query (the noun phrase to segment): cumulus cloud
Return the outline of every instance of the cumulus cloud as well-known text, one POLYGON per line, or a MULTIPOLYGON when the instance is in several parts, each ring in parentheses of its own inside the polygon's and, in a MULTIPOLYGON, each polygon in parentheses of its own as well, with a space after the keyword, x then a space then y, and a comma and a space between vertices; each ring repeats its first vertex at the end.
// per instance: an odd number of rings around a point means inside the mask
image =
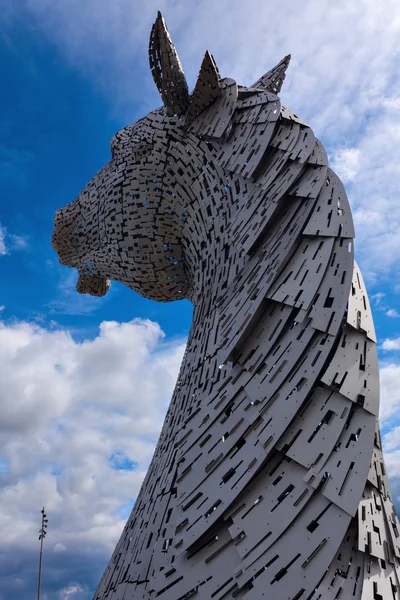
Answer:
MULTIPOLYGON (((396 426, 386 433, 383 438, 383 443, 385 447, 386 452, 388 452, 399 449, 400 443, 400 426, 396 426)), ((397 475, 400 475, 400 467, 397 473, 397 475)))
POLYGON ((393 501, 399 514, 400 504, 400 401, 400 392, 398 383, 400 376, 400 364, 391 362, 393 363, 383 365, 380 371, 380 385, 381 389, 380 400, 380 421, 383 449, 386 469, 390 480, 390 488, 393 501))
POLYGON ((400 499, 400 450, 397 445, 397 449, 391 452, 386 450, 385 444, 384 443, 385 459, 385 464, 388 475, 390 479, 390 486, 391 496, 396 509, 399 515, 400 499))
POLYGON ((358 172, 359 168, 360 150, 356 148, 338 148, 333 155, 333 168, 342 180, 344 183, 349 182, 354 180, 358 172))
POLYGON ((387 339, 386 338, 382 344, 382 349, 387 351, 391 351, 400 350, 400 336, 399 338, 387 339))
POLYGON ((400 315, 396 309, 389 309, 386 313, 387 316, 391 318, 400 318, 400 315))
POLYGON ((92 597, 85 584, 93 578, 98 578, 113 549, 149 464, 173 388, 184 349, 183 343, 167 343, 159 326, 148 320, 134 320, 127 323, 103 322, 95 339, 76 342, 67 331, 61 329, 49 331, 27 322, 0 323, 0 367, 2 418, 0 425, 0 473, 1 531, 0 548, 5 598, 17 597, 21 600, 30 597, 36 570, 38 542, 36 533, 40 526, 40 510, 44 505, 50 522, 45 542, 47 583, 54 593, 47 596, 48 600, 66 598, 75 600, 92 597), (63 567, 73 573, 76 580, 64 589, 67 579, 59 576, 61 553, 63 567), (19 570, 10 566, 10 556, 18 556, 19 570))
POLYGON ((396 425, 395 418, 397 414, 400 414, 400 388, 399 384, 400 378, 400 364, 395 363, 391 363, 383 366, 380 370, 381 399, 380 402, 380 417, 381 423, 384 428, 389 426, 392 428, 396 425))
POLYGON ((359 166, 350 188, 350 196, 354 209, 354 218, 357 236, 357 249, 360 262, 365 265, 370 273, 370 282, 380 278, 381 284, 386 277, 388 285, 392 285, 399 275, 398 262, 400 255, 400 243, 398 232, 400 221, 400 207, 398 201, 398 182, 400 178, 400 169, 398 164, 393 158, 393 153, 400 149, 400 128, 397 124, 400 116, 400 110, 383 109, 365 126, 358 145, 359 155, 359 166))

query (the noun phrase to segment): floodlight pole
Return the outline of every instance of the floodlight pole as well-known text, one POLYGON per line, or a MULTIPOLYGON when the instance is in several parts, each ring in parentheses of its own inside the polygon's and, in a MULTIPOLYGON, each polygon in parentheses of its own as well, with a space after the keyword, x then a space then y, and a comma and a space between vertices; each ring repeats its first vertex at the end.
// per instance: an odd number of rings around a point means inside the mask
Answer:
POLYGON ((41 584, 42 565, 43 545, 44 538, 45 538, 48 519, 46 517, 44 506, 41 511, 42 515, 41 529, 39 530, 40 550, 39 568, 38 581, 38 590, 37 599, 40 600, 41 584))

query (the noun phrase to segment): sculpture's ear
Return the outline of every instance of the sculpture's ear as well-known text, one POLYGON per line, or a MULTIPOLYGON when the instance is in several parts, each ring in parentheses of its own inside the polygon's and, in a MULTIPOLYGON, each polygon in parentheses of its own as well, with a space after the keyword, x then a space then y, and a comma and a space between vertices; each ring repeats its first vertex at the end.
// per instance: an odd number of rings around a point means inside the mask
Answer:
POLYGON ((178 55, 169 35, 165 22, 160 12, 158 12, 158 16, 151 30, 149 48, 149 56, 150 66, 154 80, 167 110, 169 116, 185 112, 189 104, 189 96, 187 83, 178 55))
POLYGON ((190 97, 190 102, 185 121, 185 128, 188 128, 196 117, 198 115, 209 106, 220 96, 221 92, 219 84, 219 80, 220 78, 218 70, 213 58, 208 51, 206 51, 195 87, 190 97))
POLYGON ((277 94, 280 92, 284 80, 286 75, 286 71, 290 61, 291 55, 287 55, 272 69, 269 71, 250 87, 253 88, 262 88, 270 92, 277 94))

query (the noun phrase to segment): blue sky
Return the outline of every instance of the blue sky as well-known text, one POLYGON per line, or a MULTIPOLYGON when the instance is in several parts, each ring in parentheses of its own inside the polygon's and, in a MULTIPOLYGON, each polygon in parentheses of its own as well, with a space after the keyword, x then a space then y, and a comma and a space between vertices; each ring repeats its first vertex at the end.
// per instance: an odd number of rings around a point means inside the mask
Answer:
POLYGON ((242 84, 250 84, 291 51, 292 61, 281 96, 284 103, 307 121, 327 148, 332 166, 344 181, 352 205, 356 227, 356 256, 364 274, 374 311, 381 365, 382 406, 381 413, 386 459, 396 503, 400 507, 400 385, 400 241, 399 164, 400 140, 399 51, 400 9, 397 0, 345 2, 281 0, 279 12, 260 0, 211 2, 108 0, 13 0, 0 0, 0 61, 2 82, 0 136, 0 333, 0 395, 4 414, 0 428, 0 555, 0 600, 31 599, 36 584, 41 506, 46 505, 50 528, 45 544, 43 600, 89 600, 122 529, 148 465, 179 368, 192 314, 190 302, 156 304, 115 283, 102 300, 75 293, 76 274, 59 264, 50 244, 54 210, 71 201, 110 156, 109 139, 118 130, 161 104, 147 62, 148 35, 158 9, 162 9, 192 88, 206 48, 213 53, 223 76, 230 76, 242 84))

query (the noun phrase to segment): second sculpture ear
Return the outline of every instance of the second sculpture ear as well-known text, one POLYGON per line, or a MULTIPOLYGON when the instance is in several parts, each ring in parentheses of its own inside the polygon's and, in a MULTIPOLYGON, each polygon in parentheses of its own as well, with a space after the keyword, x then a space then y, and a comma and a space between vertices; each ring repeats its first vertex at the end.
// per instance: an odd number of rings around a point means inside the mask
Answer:
POLYGON ((190 102, 185 121, 185 128, 188 128, 199 114, 213 103, 221 94, 219 83, 219 78, 220 80, 218 69, 211 54, 207 51, 206 51, 195 87, 190 97, 190 102))
POLYGON ((265 74, 250 87, 253 88, 260 88, 273 93, 278 94, 281 89, 286 75, 286 71, 288 67, 291 57, 291 55, 287 55, 272 69, 265 74))

